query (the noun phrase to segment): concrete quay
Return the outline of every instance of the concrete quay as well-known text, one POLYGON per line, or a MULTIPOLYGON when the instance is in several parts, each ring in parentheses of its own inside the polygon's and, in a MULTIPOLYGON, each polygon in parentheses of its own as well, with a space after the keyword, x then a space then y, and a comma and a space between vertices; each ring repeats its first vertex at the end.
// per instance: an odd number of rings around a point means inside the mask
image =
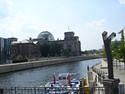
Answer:
POLYGON ((101 66, 102 63, 100 63, 95 65, 91 68, 89 68, 88 73, 87 82, 88 80, 88 87, 89 87, 91 92, 93 93, 91 94, 106 94, 105 91, 105 89, 103 85, 103 80, 100 74, 103 74, 101 73, 105 74, 104 73, 100 70, 101 66))
POLYGON ((66 63, 70 63, 84 60, 95 59, 100 57, 96 56, 76 56, 74 57, 67 57, 69 58, 65 57, 53 58, 40 59, 39 61, 34 61, 26 62, 18 63, 8 64, 0 65, 0 73, 4 73, 17 71, 29 69, 34 68, 46 66, 60 64, 66 63))
POLYGON ((101 63, 96 65, 91 68, 92 72, 91 73, 93 78, 94 79, 88 82, 91 82, 90 87, 94 87, 95 91, 94 90, 95 94, 107 94, 108 91, 108 94, 111 94, 112 91, 109 90, 113 90, 112 89, 114 90, 117 90, 117 89, 119 90, 115 92, 120 92, 117 94, 125 94, 125 66, 123 62, 117 62, 117 64, 115 59, 113 62, 114 78, 116 79, 112 80, 113 79, 109 80, 108 77, 108 69, 106 60, 102 60, 102 61, 101 63), (98 89, 96 90, 97 87, 100 87, 104 90, 100 90, 98 89), (116 87, 114 86, 117 86, 118 82, 119 83, 118 87, 116 87), (112 88, 112 83, 114 87, 114 88, 115 89, 112 88), (120 84, 119 82, 120 79, 120 84), (106 82, 107 81, 109 82, 106 82), (110 87, 107 87, 108 86, 110 87), (98 92, 100 93, 97 93, 98 92))
MULTIPOLYGON (((114 78, 119 79, 120 79, 120 84, 125 84, 125 72, 124 63, 122 62, 121 64, 120 62, 118 66, 115 61, 114 59, 113 64, 114 78)), ((103 62, 92 67, 95 69, 94 75, 96 72, 97 76, 99 73, 100 75, 106 77, 104 78, 108 78, 108 71, 107 62, 104 60, 101 61, 103 62)))

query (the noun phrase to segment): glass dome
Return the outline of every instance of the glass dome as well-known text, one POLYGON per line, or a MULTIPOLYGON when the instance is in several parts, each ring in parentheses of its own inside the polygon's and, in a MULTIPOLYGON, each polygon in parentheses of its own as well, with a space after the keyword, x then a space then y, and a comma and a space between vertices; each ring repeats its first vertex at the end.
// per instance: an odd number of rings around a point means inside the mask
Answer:
POLYGON ((54 37, 53 36, 50 32, 46 31, 44 31, 40 33, 37 38, 40 39, 46 40, 49 41, 54 41, 54 37))

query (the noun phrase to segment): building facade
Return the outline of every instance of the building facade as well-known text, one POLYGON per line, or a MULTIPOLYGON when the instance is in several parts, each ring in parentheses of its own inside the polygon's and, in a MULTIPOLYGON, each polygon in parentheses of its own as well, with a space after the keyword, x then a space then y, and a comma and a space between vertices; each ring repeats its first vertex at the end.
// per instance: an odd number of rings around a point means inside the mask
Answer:
POLYGON ((2 64, 9 63, 9 62, 11 55, 11 40, 9 39, 4 38, 0 38, 0 64, 2 64))
POLYGON ((12 59, 17 57, 15 56, 19 56, 20 55, 30 59, 31 58, 40 57, 39 49, 38 45, 37 45, 33 43, 27 43, 29 42, 24 43, 20 43, 16 42, 18 43, 13 43, 11 44, 12 46, 11 52, 12 51, 11 57, 12 59))
MULTIPOLYGON (((41 32, 38 36, 38 38, 34 39, 30 39, 30 42, 28 42, 28 41, 24 43, 22 42, 20 42, 12 43, 12 53, 11 55, 12 59, 19 55, 21 55, 25 56, 29 58, 33 58, 40 57, 42 56, 41 52, 41 48, 40 48, 41 46, 47 44, 45 45, 57 44, 61 45, 62 53, 65 51, 68 51, 68 54, 71 56, 80 56, 81 54, 81 44, 79 40, 79 37, 74 35, 74 32, 65 32, 64 35, 64 37, 65 35, 64 40, 54 40, 54 36, 49 32, 47 31, 43 31, 45 32, 41 32)), ((65 54, 61 54, 62 56, 65 54)), ((46 49, 47 51, 47 48, 46 49)))
POLYGON ((81 55, 81 44, 79 40, 79 37, 78 36, 74 36, 74 32, 66 32, 64 33, 65 35, 63 46, 65 46, 62 48, 66 49, 70 49, 72 57, 73 56, 77 56, 81 55))

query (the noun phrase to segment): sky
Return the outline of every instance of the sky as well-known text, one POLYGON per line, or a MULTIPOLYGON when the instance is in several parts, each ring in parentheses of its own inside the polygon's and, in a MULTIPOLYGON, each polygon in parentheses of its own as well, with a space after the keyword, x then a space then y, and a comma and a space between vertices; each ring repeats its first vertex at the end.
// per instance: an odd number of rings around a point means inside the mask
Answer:
POLYGON ((70 27, 70 29, 69 30, 74 32, 76 36, 79 36, 79 40, 81 41, 81 49, 83 50, 98 49, 102 48, 103 42, 102 37, 102 33, 103 31, 107 31, 109 36, 112 32, 116 32, 117 34, 117 38, 119 38, 118 32, 125 27, 125 20, 124 22, 125 16, 125 0, 0 0, 0 37, 8 38, 9 37, 16 37, 20 40, 30 39, 28 37, 37 38, 38 34, 43 31, 47 31, 46 30, 50 32, 54 35, 55 39, 59 38, 60 39, 64 39, 64 32, 68 32, 68 27, 70 27))

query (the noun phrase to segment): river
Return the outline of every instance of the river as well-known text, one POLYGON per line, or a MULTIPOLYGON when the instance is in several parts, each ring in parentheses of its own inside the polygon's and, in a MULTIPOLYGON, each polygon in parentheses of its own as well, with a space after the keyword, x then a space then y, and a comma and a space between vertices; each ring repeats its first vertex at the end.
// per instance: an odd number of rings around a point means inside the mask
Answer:
POLYGON ((93 60, 88 60, 76 62, 61 64, 49 66, 37 68, 31 69, 15 72, 8 73, 4 74, 0 74, 0 87, 37 87, 41 85, 43 85, 47 82, 51 80, 52 78, 53 73, 65 73, 69 72, 74 73, 78 73, 80 74, 80 78, 82 78, 86 76, 87 74, 87 66, 91 66, 98 63, 101 63, 101 59, 91 59, 93 60))

